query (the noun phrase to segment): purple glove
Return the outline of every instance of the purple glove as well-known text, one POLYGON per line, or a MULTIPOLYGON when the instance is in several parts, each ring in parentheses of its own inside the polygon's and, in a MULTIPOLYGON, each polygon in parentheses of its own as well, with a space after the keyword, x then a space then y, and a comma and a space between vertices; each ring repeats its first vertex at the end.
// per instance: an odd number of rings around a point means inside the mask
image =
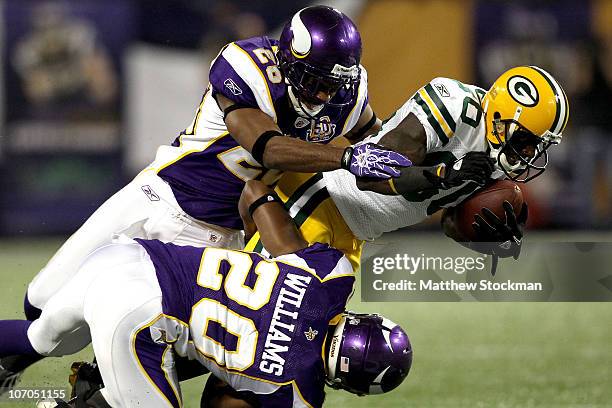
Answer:
POLYGON ((388 179, 392 177, 399 177, 401 173, 398 168, 411 166, 412 162, 403 155, 373 143, 365 143, 346 148, 342 157, 341 163, 341 167, 349 171, 357 177, 362 177, 378 179, 388 179))

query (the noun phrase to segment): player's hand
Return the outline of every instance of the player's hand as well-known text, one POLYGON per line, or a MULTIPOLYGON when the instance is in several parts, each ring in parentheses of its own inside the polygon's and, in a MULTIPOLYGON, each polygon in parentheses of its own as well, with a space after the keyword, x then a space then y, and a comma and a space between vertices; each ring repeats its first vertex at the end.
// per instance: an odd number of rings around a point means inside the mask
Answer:
POLYGON ((425 174, 429 181, 441 188, 446 189, 461 185, 467 181, 472 181, 483 187, 489 179, 494 170, 494 160, 485 152, 478 152, 470 151, 463 158, 457 161, 451 166, 445 166, 443 176, 435 175, 429 172, 425 174))
POLYGON ((524 203, 518 216, 516 215, 510 202, 504 201, 503 205, 505 213, 505 221, 496 216, 492 211, 487 208, 482 209, 483 217, 478 214, 474 216, 475 221, 472 225, 478 235, 478 241, 489 248, 483 248, 483 252, 495 255, 501 258, 511 257, 518 259, 521 249, 523 233, 523 228, 527 220, 528 214, 528 208, 526 203, 524 203))
POLYGON ((377 179, 388 179, 392 177, 398 177, 401 175, 400 168, 412 166, 412 162, 408 158, 401 154, 372 143, 365 143, 354 146, 347 147, 344 152, 341 162, 341 167, 349 171, 357 177, 361 177, 377 179))

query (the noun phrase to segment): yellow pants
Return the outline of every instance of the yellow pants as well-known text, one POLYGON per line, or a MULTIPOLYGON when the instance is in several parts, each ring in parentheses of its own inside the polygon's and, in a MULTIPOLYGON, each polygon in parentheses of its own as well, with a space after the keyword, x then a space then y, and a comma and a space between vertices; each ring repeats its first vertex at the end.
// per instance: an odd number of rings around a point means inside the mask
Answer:
MULTIPOLYGON (((355 272, 359 268, 363 242, 354 237, 352 232, 345 222, 327 191, 321 174, 285 173, 276 186, 275 191, 283 202, 304 238, 310 244, 317 242, 326 243, 344 253, 351 263, 355 272)), ((259 234, 257 232, 246 245, 245 250, 267 254, 259 238, 259 234)))

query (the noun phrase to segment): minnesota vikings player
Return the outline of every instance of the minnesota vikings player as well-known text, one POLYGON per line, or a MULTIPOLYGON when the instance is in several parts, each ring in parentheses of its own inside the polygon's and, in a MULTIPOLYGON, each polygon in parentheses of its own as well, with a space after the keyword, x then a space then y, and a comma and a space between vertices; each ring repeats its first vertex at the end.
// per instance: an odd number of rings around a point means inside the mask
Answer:
MULTIPOLYGON (((415 165, 402 170, 401 178, 381 182, 351 179, 338 171, 314 175, 286 174, 277 186, 276 192, 286 202, 291 215, 299 214, 298 222, 304 225, 305 237, 331 235, 330 229, 351 231, 354 239, 345 238, 346 246, 356 248, 349 257, 357 267, 360 253, 359 240, 372 240, 389 231, 416 224, 441 209, 447 209, 442 221, 447 235, 473 249, 499 257, 519 256, 523 225, 528 217, 526 204, 518 216, 511 208, 506 208, 506 221, 485 210, 475 221, 480 241, 485 244, 464 242, 450 221, 453 207, 481 187, 491 178, 504 178, 526 182, 543 173, 548 160, 547 149, 560 142, 569 116, 568 101, 560 84, 546 70, 533 66, 521 66, 507 70, 495 81, 489 91, 448 78, 436 78, 420 89, 383 124, 382 131, 364 141, 378 143, 408 156, 415 165)), ((246 249, 262 250, 262 243, 254 239, 248 244, 246 249)))
POLYGON ((174 362, 177 355, 197 360, 215 375, 263 407, 319 407, 323 405, 325 383, 360 394, 384 393, 398 386, 408 374, 412 360, 411 345, 405 332, 397 325, 377 315, 364 315, 345 312, 346 303, 353 290, 354 276, 350 263, 340 251, 323 244, 308 245, 271 189, 258 181, 249 181, 243 192, 241 210, 246 224, 256 226, 266 247, 275 258, 267 259, 258 254, 210 247, 201 248, 137 239, 105 246, 90 255, 74 278, 51 298, 36 321, 0 321, 0 356, 19 354, 57 356, 73 353, 85 346, 86 342, 66 341, 67 337, 78 335, 79 328, 88 327, 104 386, 99 392, 88 393, 85 403, 98 407, 181 407, 182 399, 174 362))
MULTIPOLYGON (((153 163, 139 174, 134 180, 104 203, 60 249, 29 285, 24 304, 26 316, 30 321, 37 317, 49 298, 70 279, 88 254, 110 241, 113 233, 177 243, 236 248, 242 248, 240 233, 241 224, 237 204, 244 182, 250 179, 258 179, 270 185, 276 182, 282 170, 305 171, 324 171, 342 168, 348 174, 384 179, 399 175, 398 167, 411 164, 404 156, 368 143, 344 149, 326 143, 341 135, 356 141, 379 128, 379 123, 368 103, 366 70, 360 65, 361 49, 360 35, 352 21, 338 10, 317 5, 299 11, 285 27, 278 42, 263 36, 227 44, 212 63, 209 76, 210 83, 192 123, 171 146, 161 146, 153 163)), ((0 363, 0 383, 10 385, 30 361, 3 359, 0 363)))

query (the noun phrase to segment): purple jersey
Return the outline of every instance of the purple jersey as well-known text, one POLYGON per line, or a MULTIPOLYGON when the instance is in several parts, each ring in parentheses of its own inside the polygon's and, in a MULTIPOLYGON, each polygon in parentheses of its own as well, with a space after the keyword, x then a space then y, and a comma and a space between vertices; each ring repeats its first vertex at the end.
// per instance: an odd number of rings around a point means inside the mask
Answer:
MULTIPOLYGON (((354 127, 368 102, 367 89, 367 74, 363 66, 357 97, 353 103, 342 108, 327 106, 316 115, 316 121, 298 115, 291 106, 287 86, 278 67, 275 53, 278 41, 264 37, 257 37, 228 44, 212 63, 209 75, 209 86, 196 113, 193 123, 174 141, 173 146, 159 153, 154 164, 160 177, 169 183, 181 207, 192 217, 212 224, 240 230, 242 226, 238 212, 237 203, 245 181, 258 178, 271 186, 280 177, 281 171, 265 169, 229 135, 223 119, 223 115, 214 98, 215 94, 220 94, 240 104, 257 108, 270 116, 284 133, 310 142, 327 143, 334 138, 345 134, 354 127)), ((342 102, 347 95, 342 89, 334 97, 333 102, 342 102)))
POLYGON ((213 373, 239 391, 253 392, 265 407, 290 407, 321 406, 324 399, 324 371, 322 352, 330 321, 344 310, 353 288, 354 276, 350 262, 336 249, 318 243, 297 252, 269 260, 258 254, 214 248, 200 248, 162 243, 156 240, 137 240, 147 251, 155 266, 162 293, 163 319, 151 327, 151 334, 173 345, 176 354, 197 359, 213 373))

